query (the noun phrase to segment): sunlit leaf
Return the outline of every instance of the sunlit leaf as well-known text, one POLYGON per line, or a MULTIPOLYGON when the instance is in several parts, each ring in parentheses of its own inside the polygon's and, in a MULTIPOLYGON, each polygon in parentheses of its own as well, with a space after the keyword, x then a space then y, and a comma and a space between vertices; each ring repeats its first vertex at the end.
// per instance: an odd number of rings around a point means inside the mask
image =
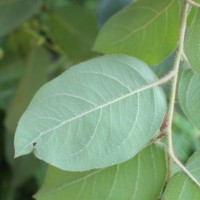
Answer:
POLYGON ((165 97, 162 91, 159 87, 152 87, 151 83, 155 82, 157 78, 150 68, 142 62, 129 56, 121 55, 113 55, 111 56, 104 56, 82 63, 71 68, 61 75, 41 88, 32 101, 27 110, 22 117, 18 126, 15 139, 15 150, 16 156, 27 154, 33 151, 37 157, 61 169, 78 171, 104 167, 123 162, 131 158, 135 155, 154 137, 158 134, 166 109, 166 104, 165 97))
POLYGON ((178 1, 174 0, 164 0, 160 1, 154 0, 140 0, 126 7, 120 11, 108 20, 103 27, 98 36, 96 42, 94 46, 94 50, 105 54, 122 53, 128 54, 138 58, 146 62, 151 65, 156 64, 162 61, 165 57, 171 53, 176 46, 177 42, 178 35, 179 21, 179 10, 178 1))

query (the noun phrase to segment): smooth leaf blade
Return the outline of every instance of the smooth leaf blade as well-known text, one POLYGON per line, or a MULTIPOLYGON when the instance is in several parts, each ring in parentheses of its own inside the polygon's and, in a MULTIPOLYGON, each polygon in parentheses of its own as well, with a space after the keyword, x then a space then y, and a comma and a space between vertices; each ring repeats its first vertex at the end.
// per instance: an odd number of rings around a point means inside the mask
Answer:
POLYGON ((196 8, 195 7, 196 12, 191 23, 191 24, 188 29, 187 32, 185 43, 185 52, 188 59, 190 65, 192 69, 193 70, 198 73, 200 72, 200 9, 196 8))
POLYGON ((123 55, 114 55, 110 56, 104 56, 82 63, 71 68, 57 78, 47 84, 37 93, 29 107, 20 120, 16 134, 15 141, 15 146, 16 156, 24 155, 33 151, 37 157, 59 168, 66 170, 79 171, 108 166, 128 160, 135 155, 154 137, 159 133, 159 129, 166 111, 166 102, 165 97, 162 91, 159 87, 151 87, 150 84, 155 82, 157 78, 150 68, 140 61, 131 57, 123 55))
POLYGON ((182 109, 186 115, 193 123, 199 130, 200 128, 200 100, 199 102, 200 96, 200 89, 199 91, 200 85, 200 74, 197 74, 190 70, 186 70, 182 73, 180 81, 178 94, 179 96, 179 101, 182 109))
MULTIPOLYGON (((188 200, 190 199, 195 200, 199 200, 200 198, 200 188, 187 176, 182 172, 178 172, 173 176, 167 186, 165 194, 165 199, 168 200, 188 200)), ((198 149, 198 151, 194 153, 194 154, 188 161, 186 166, 187 168, 200 184, 200 167, 199 169, 200 163, 200 152, 198 149)))
POLYGON ((15 28, 21 23, 28 19, 30 17, 38 12, 42 4, 42 1, 40 0, 33 0, 35 1, 29 0, 8 0, 4 1, 0 1, 0 36, 4 36, 5 35, 15 28))
POLYGON ((151 145, 143 150, 132 159, 124 163, 107 168, 98 170, 94 170, 85 172, 65 172, 52 167, 49 167, 44 184, 35 196, 36 200, 52 200, 56 199, 63 200, 79 199, 86 200, 100 200, 104 199, 115 200, 129 199, 140 200, 153 200, 157 199, 163 187, 166 177, 166 162, 165 153, 163 149, 160 145, 151 145))
POLYGON ((124 53, 138 58, 142 60, 151 65, 157 64, 161 61, 168 55, 172 52, 176 45, 177 40, 178 36, 179 20, 179 11, 178 2, 175 0, 164 0, 160 1, 152 0, 140 0, 126 7, 108 20, 103 27, 98 36, 96 42, 94 46, 94 50, 103 53, 107 54, 120 53, 124 53))

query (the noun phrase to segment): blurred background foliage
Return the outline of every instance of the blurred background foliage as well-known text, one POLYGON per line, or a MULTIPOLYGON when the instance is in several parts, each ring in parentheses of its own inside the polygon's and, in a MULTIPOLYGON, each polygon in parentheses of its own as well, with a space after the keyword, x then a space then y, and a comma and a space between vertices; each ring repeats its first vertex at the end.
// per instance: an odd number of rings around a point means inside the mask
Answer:
MULTIPOLYGON (((96 37, 100 28, 108 18, 123 7, 133 1, 130 0, 0 0, 0 199, 5 200, 23 200, 32 199, 32 195, 39 189, 45 176, 47 165, 31 156, 25 156, 14 160, 14 152, 13 143, 15 130, 19 119, 37 90, 46 82, 57 76, 72 65, 98 55, 91 51, 96 37)), ((200 134, 194 127, 185 117, 177 105, 176 115, 174 121, 174 141, 176 152, 181 161, 186 162, 189 156, 200 147, 200 134)), ((173 62, 174 55, 173 53, 158 65, 153 67, 153 69, 159 77, 163 75, 169 71, 173 62)), ((169 85, 162 86, 166 93, 169 94, 169 85)))

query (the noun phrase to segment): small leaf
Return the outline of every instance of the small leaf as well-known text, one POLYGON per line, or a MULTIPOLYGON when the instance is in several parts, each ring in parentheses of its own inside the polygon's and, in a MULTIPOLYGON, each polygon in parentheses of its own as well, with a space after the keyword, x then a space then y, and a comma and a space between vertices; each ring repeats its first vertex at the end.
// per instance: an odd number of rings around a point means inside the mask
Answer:
POLYGON ((110 56, 104 56, 82 63, 71 68, 61 75, 41 88, 32 101, 29 107, 20 120, 17 130, 15 140, 15 148, 16 156, 27 154, 33 151, 37 157, 59 168, 66 170, 79 171, 104 167, 123 162, 131 158, 139 152, 151 139, 157 135, 166 111, 166 102, 165 97, 162 91, 159 87, 154 87, 150 84, 155 82, 157 78, 150 68, 140 61, 131 57, 123 55, 114 55, 110 56))
MULTIPOLYGON (((182 172, 178 172, 173 176, 167 186, 165 193, 165 200, 199 200, 200 198, 200 188, 187 176, 182 172)), ((195 152, 193 156, 188 160, 186 167, 197 180, 200 184, 200 167, 199 169, 200 163, 200 149, 199 151, 195 152)))
POLYGON ((193 18, 192 22, 188 29, 187 34, 186 40, 185 43, 185 52, 191 67, 194 71, 199 73, 200 71, 200 9, 198 8, 194 8, 196 9, 196 13, 194 17, 193 18))
POLYGON ((35 1, 29 0, 1 0, 0 3, 0 36, 4 36, 5 35, 15 28, 21 23, 28 19, 30 17, 38 12, 41 6, 42 2, 41 0, 33 0, 35 1))
POLYGON ((98 36, 96 42, 94 46, 94 50, 103 53, 107 54, 120 53, 124 53, 138 58, 146 62, 151 65, 157 64, 170 54, 176 46, 178 36, 179 22, 179 10, 178 1, 174 0, 164 0, 160 1, 154 0, 139 0, 123 9, 108 20, 103 27, 98 36))
POLYGON ((94 54, 91 50, 97 31, 96 25, 95 18, 91 13, 87 12, 83 9, 77 5, 68 5, 58 9, 51 15, 50 16, 50 27, 53 34, 54 39, 55 39, 59 46, 65 53, 69 58, 75 60, 75 61, 85 59, 90 57, 94 55, 94 54))
POLYGON ((143 150, 132 159, 124 163, 107 168, 96 170, 89 171, 85 172, 65 172, 52 167, 49 167, 44 184, 37 194, 34 196, 38 200, 55 200, 53 199, 66 200, 78 199, 85 200, 101 200, 105 199, 114 200, 126 200, 130 199, 139 200, 153 200, 157 199, 162 190, 165 181, 166 175, 166 161, 165 154, 162 148, 158 145, 151 145, 143 150))
POLYGON ((200 88, 200 74, 197 74, 193 72, 190 70, 185 70, 182 74, 181 76, 179 88, 179 100, 181 107, 186 115, 193 123, 199 130, 200 128, 200 88))

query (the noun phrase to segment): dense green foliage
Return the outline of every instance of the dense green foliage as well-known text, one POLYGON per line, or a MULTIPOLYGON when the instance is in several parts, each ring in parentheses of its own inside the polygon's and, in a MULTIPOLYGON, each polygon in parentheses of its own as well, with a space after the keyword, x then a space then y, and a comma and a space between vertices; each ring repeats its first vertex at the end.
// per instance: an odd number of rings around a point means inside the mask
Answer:
POLYGON ((98 0, 0 0, 0 169, 0 200, 25 200, 34 198, 40 200, 95 200, 178 200, 196 200, 200 198, 200 76, 200 8, 190 6, 187 11, 186 0, 98 0), (177 157, 184 165, 179 164, 171 155, 169 138, 171 137, 168 128, 172 128, 173 134, 173 148, 177 157), (173 98, 173 90, 169 89, 177 78, 176 104, 172 106, 173 98), (170 127, 170 105, 175 108, 172 127, 170 127), (186 11, 186 30, 181 22, 184 18, 184 7, 186 11), (175 72, 180 74, 180 79, 175 77, 175 72), (178 73, 173 69, 180 65, 178 73))

